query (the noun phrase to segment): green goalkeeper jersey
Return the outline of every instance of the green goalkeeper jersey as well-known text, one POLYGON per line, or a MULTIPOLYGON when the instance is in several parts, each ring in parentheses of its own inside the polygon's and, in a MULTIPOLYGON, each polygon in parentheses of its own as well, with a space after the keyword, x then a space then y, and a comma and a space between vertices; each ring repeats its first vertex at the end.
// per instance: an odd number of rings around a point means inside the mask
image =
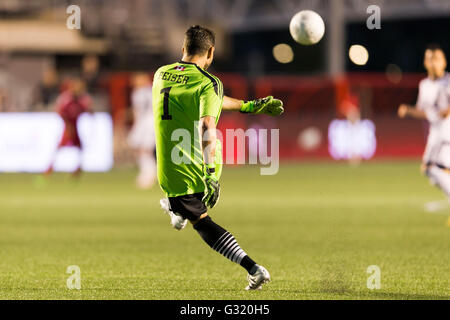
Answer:
MULTIPOLYGON (((223 98, 223 86, 220 80, 195 64, 186 62, 179 62, 161 67, 154 74, 153 89, 153 108, 155 127, 158 176, 159 183, 166 196, 171 197, 204 192, 205 186, 203 180, 203 160, 200 134, 198 125, 201 118, 205 116, 214 116, 217 122, 221 113, 223 98)), ((219 156, 221 162, 220 142, 216 148, 216 161, 219 156)))

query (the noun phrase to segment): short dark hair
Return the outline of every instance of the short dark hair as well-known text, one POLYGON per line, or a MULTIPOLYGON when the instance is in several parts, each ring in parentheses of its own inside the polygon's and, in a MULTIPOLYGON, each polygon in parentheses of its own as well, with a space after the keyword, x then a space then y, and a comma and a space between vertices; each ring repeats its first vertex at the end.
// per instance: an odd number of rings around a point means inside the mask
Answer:
POLYGON ((436 51, 441 50, 439 51, 443 51, 443 50, 439 44, 435 43, 432 43, 427 45, 426 50, 436 51))
POLYGON ((187 55, 191 56, 194 55, 202 55, 206 53, 210 48, 215 46, 215 36, 214 32, 209 29, 196 25, 190 27, 185 33, 184 45, 187 55))

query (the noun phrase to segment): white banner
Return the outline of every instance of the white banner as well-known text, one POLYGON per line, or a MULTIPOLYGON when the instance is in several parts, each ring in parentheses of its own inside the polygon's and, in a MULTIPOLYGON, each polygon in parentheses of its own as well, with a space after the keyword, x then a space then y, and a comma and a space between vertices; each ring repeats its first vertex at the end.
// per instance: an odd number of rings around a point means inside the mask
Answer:
POLYGON ((58 114, 54 113, 0 113, 0 171, 7 172, 45 172, 53 161, 55 171, 74 171, 80 162, 84 171, 101 172, 110 170, 113 165, 113 129, 111 116, 107 113, 83 114, 78 121, 78 129, 83 148, 81 154, 75 147, 65 147, 57 150, 64 128, 64 123, 58 114))
POLYGON ((329 140, 329 152, 332 157, 337 160, 342 159, 350 159, 354 157, 359 157, 363 159, 368 159, 372 158, 376 150, 376 143, 375 124, 370 120, 366 119, 353 123, 347 120, 336 120, 330 122, 328 134, 329 140))

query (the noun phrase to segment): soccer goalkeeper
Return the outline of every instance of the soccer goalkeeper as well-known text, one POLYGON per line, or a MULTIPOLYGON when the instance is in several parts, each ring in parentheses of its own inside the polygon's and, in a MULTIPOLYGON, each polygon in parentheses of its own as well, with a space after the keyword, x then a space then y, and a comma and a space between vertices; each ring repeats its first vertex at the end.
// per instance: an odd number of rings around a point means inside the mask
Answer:
POLYGON ((162 207, 171 217, 172 226, 180 231, 184 227, 189 219, 193 227, 210 247, 232 261, 239 264, 248 271, 248 283, 247 290, 261 289, 263 283, 270 281, 270 276, 267 270, 259 265, 246 254, 231 234, 212 220, 207 213, 207 207, 213 208, 219 199, 220 189, 219 180, 221 172, 221 150, 220 141, 216 139, 216 125, 222 110, 232 110, 244 113, 267 114, 274 116, 282 114, 284 110, 281 101, 270 96, 262 99, 246 102, 224 96, 222 83, 219 79, 206 71, 213 61, 215 47, 215 37, 212 31, 199 26, 193 26, 186 31, 183 47, 183 57, 180 62, 160 67, 155 73, 153 85, 153 107, 155 126, 158 175, 159 184, 167 197, 160 201, 162 207), (188 133, 189 141, 180 141, 183 133, 188 133))

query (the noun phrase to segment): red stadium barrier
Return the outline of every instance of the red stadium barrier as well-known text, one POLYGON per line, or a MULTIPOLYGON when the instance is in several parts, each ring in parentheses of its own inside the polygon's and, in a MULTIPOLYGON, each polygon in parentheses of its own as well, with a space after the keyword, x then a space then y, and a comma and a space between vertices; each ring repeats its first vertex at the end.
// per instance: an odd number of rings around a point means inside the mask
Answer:
MULTIPOLYGON (((407 157, 418 158, 423 153, 427 129, 424 122, 415 120, 400 120, 396 114, 399 103, 414 104, 417 98, 418 82, 425 76, 421 74, 405 74, 393 84, 385 74, 373 73, 354 73, 338 79, 332 79, 327 77, 279 76, 267 76, 250 80, 238 74, 218 74, 223 81, 226 94, 237 98, 244 99, 273 95, 283 100, 285 107, 285 113, 282 117, 274 118, 267 116, 242 115, 223 112, 218 126, 224 134, 226 129, 258 127, 256 128, 280 128, 280 158, 285 159, 293 159, 297 160, 315 158, 330 159, 328 129, 332 119, 345 119, 346 108, 342 108, 343 102, 348 101, 358 105, 362 118, 371 120, 375 124, 376 150, 373 156, 377 158, 407 157), (303 142, 312 131, 316 145, 312 147, 306 143, 306 148, 303 142)), ((112 74, 109 80, 113 117, 115 124, 125 123, 125 111, 128 101, 130 73, 112 74)), ((236 153, 228 156, 237 159, 236 153)), ((226 148, 223 149, 226 157, 226 148)))

